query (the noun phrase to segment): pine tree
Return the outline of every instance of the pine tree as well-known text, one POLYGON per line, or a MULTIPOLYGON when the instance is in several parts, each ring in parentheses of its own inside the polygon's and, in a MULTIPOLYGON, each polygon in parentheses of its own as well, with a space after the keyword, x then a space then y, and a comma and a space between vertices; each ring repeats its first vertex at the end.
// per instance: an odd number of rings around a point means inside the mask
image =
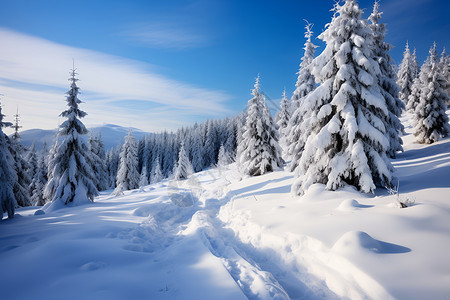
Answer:
POLYGON ((315 50, 316 46, 311 42, 312 33, 312 25, 307 22, 305 35, 306 41, 304 47, 305 52, 300 65, 296 87, 291 103, 292 108, 291 109, 292 113, 285 131, 286 133, 285 141, 286 147, 286 156, 292 161, 287 168, 292 172, 297 166, 304 148, 306 140, 301 138, 303 134, 303 129, 302 124, 305 112, 302 106, 304 98, 316 88, 315 79, 312 73, 312 62, 314 58, 315 50))
POLYGON ((58 134, 55 143, 55 153, 49 164, 50 171, 49 176, 49 180, 46 186, 46 195, 52 195, 52 203, 67 205, 69 204, 74 205, 94 201, 94 197, 98 195, 98 191, 94 184, 95 180, 95 175, 91 167, 91 156, 86 142, 83 137, 89 132, 80 120, 88 114, 79 109, 79 104, 83 102, 78 99, 79 89, 76 83, 78 81, 75 68, 73 68, 69 79, 71 85, 66 98, 68 109, 62 112, 59 116, 67 118, 60 126, 58 134))
POLYGON ((380 68, 380 74, 378 77, 378 83, 381 88, 381 93, 385 99, 387 107, 389 111, 389 117, 384 124, 389 138, 390 146, 389 150, 387 152, 388 156, 395 158, 398 151, 403 151, 402 145, 403 143, 400 134, 404 133, 404 128, 399 119, 405 107, 404 103, 398 98, 398 86, 395 81, 396 75, 393 68, 394 63, 389 53, 392 47, 393 46, 385 42, 386 27, 384 23, 379 23, 382 14, 379 10, 379 5, 378 1, 375 1, 372 14, 370 15, 369 19, 371 23, 370 27, 374 36, 374 48, 373 52, 374 58, 378 63, 380 68))
POLYGON ((399 69, 397 75, 397 83, 400 89, 399 94, 399 98, 403 101, 406 106, 407 104, 409 95, 410 95, 414 79, 417 75, 417 66, 415 60, 411 55, 408 42, 406 43, 405 52, 404 50, 402 62, 400 64, 399 69))
POLYGON ((45 164, 45 156, 39 156, 37 163, 37 168, 33 178, 30 185, 29 189, 31 192, 31 200, 33 205, 39 206, 43 206, 45 203, 44 191, 47 180, 46 181, 46 176, 47 172, 45 164))
POLYGON ((193 169, 191 164, 186 154, 185 147, 184 149, 184 144, 182 144, 179 153, 178 157, 178 161, 174 170, 174 179, 177 180, 187 179, 189 175, 193 174, 193 169))
POLYGON ((244 174, 252 176, 256 176, 271 172, 284 163, 281 157, 281 149, 278 143, 278 132, 265 102, 265 98, 260 90, 259 75, 252 91, 253 98, 248 101, 246 122, 243 131, 242 139, 239 146, 241 148, 239 161, 243 169, 244 174))
POLYGON ((31 182, 31 178, 29 174, 30 166, 24 157, 26 150, 20 143, 20 137, 19 130, 22 126, 19 126, 19 116, 18 112, 14 115, 15 119, 15 123, 13 127, 15 131, 10 140, 10 151, 13 157, 15 163, 14 166, 17 176, 17 180, 14 184, 13 189, 17 205, 23 207, 31 205, 31 202, 29 190, 29 186, 31 182))
POLYGON ((422 81, 421 83, 420 76, 414 79, 412 87, 410 97, 409 95, 407 105, 406 107, 407 111, 411 113, 413 115, 418 104, 421 100, 421 94, 423 86, 422 81))
POLYGON ((286 92, 284 89, 282 96, 282 100, 280 104, 281 110, 277 112, 277 123, 279 130, 279 134, 281 138, 279 143, 283 144, 286 139, 286 129, 288 125, 291 115, 290 111, 291 109, 290 105, 286 96, 286 92))
POLYGON ((91 167, 95 175, 94 182, 98 191, 103 191, 108 188, 108 184, 107 169, 105 164, 106 160, 104 146, 99 132, 98 136, 91 134, 88 141, 89 148, 91 155, 91 160, 92 164, 91 167))
POLYGON ((450 134, 450 128, 449 119, 446 113, 446 107, 445 103, 449 97, 444 90, 446 80, 443 76, 441 66, 439 63, 436 48, 436 43, 430 49, 428 58, 422 67, 419 75, 421 84, 420 100, 414 110, 413 120, 414 128, 414 133, 419 143, 423 143, 430 144, 439 141, 441 138, 446 137, 450 134))
MULTIPOLYGON (((445 93, 450 96, 450 59, 449 55, 446 54, 446 49, 444 48, 441 54, 440 61, 439 60, 440 67, 442 71, 442 75, 444 80, 443 84, 443 88, 445 93)), ((450 106, 450 97, 448 97, 446 103, 444 103, 448 106, 450 106)))
POLYGON ((16 202, 15 196, 13 191, 13 187, 17 179, 17 175, 14 168, 14 160, 10 152, 8 144, 8 137, 4 134, 3 129, 5 127, 10 127, 13 125, 8 122, 3 122, 3 118, 5 117, 2 113, 2 108, 0 102, 0 200, 1 214, 0 221, 3 217, 3 213, 7 213, 9 218, 13 218, 15 210, 16 202))
POLYGON ((305 118, 302 124, 308 134, 305 146, 298 166, 295 170, 296 178, 292 187, 292 192, 297 195, 301 195, 314 183, 326 184, 327 189, 334 190, 347 184, 353 185, 363 192, 373 192, 376 184, 383 186, 391 184, 393 169, 386 155, 389 148, 389 143, 384 125, 389 116, 389 111, 377 80, 380 75, 379 65, 373 58, 374 39, 367 22, 361 18, 362 12, 355 0, 348 0, 342 5, 336 3, 334 7, 335 13, 331 22, 319 37, 326 43, 326 48, 313 62, 313 74, 320 85, 304 99, 305 118))
POLYGON ((311 72, 311 64, 314 58, 315 50, 316 46, 311 41, 312 33, 313 35, 312 28, 313 24, 311 24, 307 22, 305 35, 306 41, 304 45, 304 54, 301 60, 296 86, 296 90, 294 92, 291 100, 292 106, 291 111, 294 112, 300 105, 300 101, 308 94, 315 89, 316 85, 314 76, 311 72))
POLYGON ((217 167, 221 168, 233 162, 231 157, 225 148, 223 144, 222 144, 219 150, 217 167))
POLYGON ((147 173, 147 167, 145 163, 142 167, 142 170, 140 176, 139 183, 139 187, 142 187, 140 188, 147 186, 149 183, 147 173))
POLYGON ((151 183, 157 183, 163 180, 164 179, 163 175, 161 171, 159 160, 159 158, 158 156, 155 160, 155 162, 152 175, 153 174, 151 183))
POLYGON ((136 140, 130 131, 125 138, 125 142, 122 148, 120 155, 120 160, 118 172, 117 174, 116 185, 117 186, 113 192, 113 195, 123 195, 123 191, 135 189, 139 187, 139 183, 140 175, 137 169, 138 165, 138 150, 136 140))
POLYGON ((107 168, 108 184, 108 188, 113 190, 116 186, 116 180, 119 162, 119 152, 117 149, 111 148, 107 156, 107 168))

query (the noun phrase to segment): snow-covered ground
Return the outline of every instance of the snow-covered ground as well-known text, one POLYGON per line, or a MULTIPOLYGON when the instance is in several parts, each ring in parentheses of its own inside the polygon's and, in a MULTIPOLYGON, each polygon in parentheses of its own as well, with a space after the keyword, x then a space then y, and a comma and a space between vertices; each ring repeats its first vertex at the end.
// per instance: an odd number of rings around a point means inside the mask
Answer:
POLYGON ((411 134, 404 138, 405 150, 394 162, 399 180, 399 195, 389 195, 383 188, 372 195, 361 194, 349 187, 334 192, 326 191, 323 185, 316 184, 301 198, 289 195, 293 178, 291 173, 280 171, 257 177, 241 178, 235 166, 201 172, 184 181, 167 181, 138 190, 129 191, 123 196, 113 197, 105 192, 92 204, 39 214, 38 207, 19 209, 14 219, 0 222, 0 299, 254 299, 450 299, 450 138, 431 145, 416 145, 411 134), (412 206, 400 209, 396 200, 415 202, 412 206))

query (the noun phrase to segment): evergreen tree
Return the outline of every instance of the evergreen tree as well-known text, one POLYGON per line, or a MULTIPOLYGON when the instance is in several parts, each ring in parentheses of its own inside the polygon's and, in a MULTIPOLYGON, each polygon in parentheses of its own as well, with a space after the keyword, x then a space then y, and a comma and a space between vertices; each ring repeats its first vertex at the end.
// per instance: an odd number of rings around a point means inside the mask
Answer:
POLYGON ((399 69, 397 75, 397 83, 400 89, 399 94, 399 98, 403 101, 406 106, 407 104, 409 95, 410 95, 414 79, 417 75, 417 64, 415 60, 411 55, 408 42, 406 43, 405 52, 404 50, 402 62, 400 64, 399 69))
POLYGON ((302 106, 304 98, 316 88, 315 79, 312 73, 312 62, 314 58, 315 50, 316 46, 311 42, 312 33, 312 24, 307 23, 305 35, 306 40, 304 49, 305 51, 300 66, 299 75, 297 80, 296 89, 292 98, 291 105, 292 116, 290 118, 286 130, 285 145, 286 143, 286 156, 292 161, 287 168, 292 172, 297 166, 304 148, 305 140, 300 138, 303 134, 303 129, 302 124, 305 112, 302 106))
POLYGON ((71 85, 66 98, 68 109, 62 112, 59 116, 67 118, 60 126, 58 134, 55 143, 55 152, 49 163, 50 172, 49 175, 49 180, 46 186, 46 195, 52 195, 52 203, 69 204, 75 205, 95 200, 94 197, 98 195, 98 191, 94 184, 95 180, 95 175, 91 167, 92 163, 91 159, 91 155, 86 142, 82 136, 89 132, 80 120, 88 114, 79 109, 79 104, 83 102, 78 99, 79 88, 76 83, 78 81, 75 68, 73 68, 69 79, 71 85))
POLYGON ((107 168, 108 184, 108 188, 113 190, 116 186, 116 180, 119 162, 119 153, 118 149, 119 147, 115 148, 111 148, 107 156, 107 168))
POLYGON ((386 129, 384 125, 389 116, 389 111, 377 80, 380 75, 379 64, 373 58, 374 39, 367 22, 361 18, 362 12, 355 0, 346 0, 343 5, 336 3, 334 7, 335 13, 331 22, 319 37, 326 43, 326 48, 313 62, 313 75, 321 84, 304 99, 305 118, 302 125, 308 137, 298 166, 295 170, 296 178, 292 187, 292 192, 297 195, 301 195, 314 183, 326 184, 327 189, 335 190, 346 184, 353 185, 363 192, 373 192, 376 184, 383 186, 391 184, 393 169, 386 155, 389 148, 389 140, 386 136, 386 129))
POLYGON ((155 160, 155 162, 152 175, 153 174, 151 183, 157 183, 163 180, 164 179, 160 166, 159 158, 158 156, 155 160))
POLYGON ((418 104, 421 100, 421 94, 423 86, 422 81, 421 83, 420 76, 414 79, 412 87, 410 97, 409 95, 407 105, 406 107, 407 111, 411 113, 413 115, 418 104))
POLYGON ((7 213, 9 218, 13 218, 15 210, 16 202, 15 196, 13 191, 13 187, 17 179, 17 175, 14 168, 14 160, 10 152, 8 144, 8 137, 4 134, 3 129, 5 127, 10 127, 13 125, 8 122, 3 122, 4 115, 2 113, 2 108, 0 102, 0 198, 1 214, 0 221, 3 217, 3 213, 7 213))
POLYGON ((184 144, 182 144, 179 153, 178 157, 178 161, 175 167, 174 172, 174 179, 176 180, 187 179, 189 175, 193 174, 193 169, 191 164, 186 154, 185 147, 184 149, 184 144))
POLYGON ((384 23, 379 23, 382 14, 379 10, 379 3, 375 1, 372 14, 370 15, 369 19, 371 23, 370 27, 374 36, 374 48, 373 52, 374 58, 378 63, 380 68, 380 74, 378 77, 378 83, 381 88, 381 93, 385 99, 387 107, 389 111, 389 115, 384 125, 388 135, 390 144, 390 147, 387 152, 388 156, 395 158, 398 151, 403 151, 402 145, 403 143, 399 135, 404 132, 404 128, 399 119, 403 110, 405 109, 405 105, 398 97, 398 86, 395 81, 396 75, 393 68, 393 61, 389 53, 392 47, 393 46, 385 42, 386 27, 384 23))
POLYGON ((276 122, 278 126, 280 135, 281 137, 282 144, 284 144, 286 133, 286 129, 288 125, 289 120, 291 116, 290 109, 291 109, 288 100, 286 96, 286 92, 284 89, 282 96, 283 96, 282 100, 280 104, 281 110, 277 112, 277 122, 276 122))
POLYGON ((29 186, 31 182, 31 178, 29 173, 30 167, 28 163, 24 158, 26 150, 20 143, 20 137, 19 130, 22 126, 19 126, 19 116, 18 112, 14 115, 15 119, 15 123, 13 127, 15 131, 10 140, 10 151, 13 157, 14 161, 14 168, 17 175, 17 180, 14 184, 13 189, 17 205, 23 207, 31 205, 31 201, 29 191, 29 186))
POLYGON ((438 141, 442 138, 448 136, 450 132, 450 128, 449 119, 446 113, 446 107, 445 103, 449 97, 444 90, 446 80, 443 76, 441 66, 439 63, 436 48, 436 43, 430 49, 428 58, 422 67, 419 75, 421 84, 420 100, 414 110, 413 120, 414 128, 414 133, 419 143, 423 143, 430 144, 438 141))
POLYGON ((139 187, 141 187, 141 188, 148 185, 149 184, 148 180, 147 171, 147 166, 144 164, 142 168, 142 170, 140 176, 139 183, 139 187))
POLYGON ((30 185, 29 189, 31 192, 31 200, 33 205, 39 206, 43 206, 45 203, 44 191, 47 180, 46 181, 46 176, 47 172, 45 164, 45 156, 39 156, 37 163, 37 168, 33 178, 30 185))
MULTIPOLYGON (((443 84, 443 88, 445 93, 450 96, 450 59, 449 55, 446 54, 446 49, 444 48, 439 61, 440 67, 442 71, 442 75, 444 80, 443 84)), ((446 103, 444 103, 448 106, 450 106, 450 97, 448 97, 446 103)))
POLYGON ((294 112, 300 105, 301 100, 312 91, 316 88, 315 79, 311 71, 311 64, 314 58, 315 50, 316 46, 311 41, 312 33, 313 35, 312 28, 313 24, 307 22, 305 35, 306 41, 304 45, 304 54, 301 60, 296 86, 296 88, 294 92, 291 100, 292 106, 291 111, 294 112))
POLYGON ((225 148, 223 144, 222 144, 219 150, 217 167, 221 168, 233 162, 231 157, 225 148))
POLYGON ((284 163, 281 157, 281 149, 278 143, 278 132, 265 102, 265 98, 260 90, 259 75, 252 91, 253 98, 248 101, 246 122, 243 131, 242 141, 239 147, 241 148, 239 161, 245 174, 252 176, 256 176, 271 172, 284 163))
POLYGON ((114 195, 123 195, 123 191, 135 189, 139 187, 139 183, 140 175, 137 169, 138 165, 138 150, 136 140, 132 135, 131 130, 125 138, 125 142, 122 148, 120 155, 120 160, 119 167, 117 175, 116 184, 116 188, 113 192, 114 195))
POLYGON ((54 143, 49 152, 46 158, 47 164, 47 181, 44 190, 44 197, 45 201, 43 202, 51 202, 54 198, 58 184, 57 186, 58 181, 56 180, 51 180, 53 171, 57 162, 55 159, 56 154, 58 150, 59 145, 58 138, 56 138, 54 143))
POLYGON ((91 167, 95 175, 94 182, 98 191, 103 191, 107 189, 108 185, 107 168, 105 164, 106 160, 104 146, 99 132, 98 136, 91 134, 88 141, 89 149, 92 157, 91 158, 92 163, 91 167))

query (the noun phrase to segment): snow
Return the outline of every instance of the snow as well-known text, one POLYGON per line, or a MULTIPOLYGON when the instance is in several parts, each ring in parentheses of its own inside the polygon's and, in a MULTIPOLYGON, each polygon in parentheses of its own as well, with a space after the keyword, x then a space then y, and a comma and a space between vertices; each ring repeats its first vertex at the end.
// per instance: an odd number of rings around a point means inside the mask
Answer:
POLYGON ((15 218, 0 221, 0 287, 3 299, 279 299, 444 299, 450 294, 450 261, 447 256, 450 245, 450 138, 444 139, 431 145, 416 144, 407 114, 402 120, 408 134, 403 137, 405 151, 392 160, 399 183, 399 195, 391 195, 384 189, 376 189, 374 195, 360 193, 353 187, 347 186, 329 192, 324 184, 313 184, 302 197, 293 197, 289 191, 294 180, 293 173, 281 170, 255 177, 241 177, 236 164, 211 169, 191 175, 188 180, 174 181, 166 180, 115 196, 110 195, 112 190, 102 192, 93 203, 44 211, 38 206, 17 209, 15 218), (404 209, 398 208, 397 201, 408 201, 414 204, 404 209))

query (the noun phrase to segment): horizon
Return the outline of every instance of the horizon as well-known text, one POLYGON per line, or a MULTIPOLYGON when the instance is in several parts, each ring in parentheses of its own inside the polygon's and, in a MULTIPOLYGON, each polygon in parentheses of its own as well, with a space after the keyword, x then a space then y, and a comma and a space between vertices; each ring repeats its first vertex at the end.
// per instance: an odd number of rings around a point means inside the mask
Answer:
MULTIPOLYGON (((0 34, 5 46, 0 49, 0 89, 2 109, 7 121, 11 122, 18 106, 22 129, 56 129, 61 121, 59 114, 66 108, 65 93, 69 88, 68 78, 73 58, 79 75, 80 99, 84 102, 80 107, 89 114, 83 121, 87 127, 103 124, 113 124, 125 127, 134 127, 147 132, 171 131, 203 121, 234 116, 245 109, 257 74, 261 74, 262 90, 273 100, 272 111, 280 99, 285 87, 289 98, 295 88, 299 63, 303 53, 305 19, 314 24, 313 43, 317 45, 316 56, 323 50, 324 44, 317 37, 331 20, 333 1, 310 2, 304 1, 286 1, 282 5, 268 1, 253 2, 223 1, 173 1, 166 3, 139 1, 126 2, 116 1, 79 2, 75 7, 69 2, 39 1, 22 0, 0 3, 0 34), (66 17, 69 6, 72 16, 66 17)), ((437 43, 439 54, 449 43, 450 23, 446 15, 450 10, 448 1, 439 0, 395 1, 380 1, 380 9, 383 13, 381 23, 388 23, 386 41, 394 45, 390 55, 399 65, 407 40, 411 49, 416 48, 420 65, 424 60, 433 41, 437 43)), ((372 11, 373 1, 358 1, 366 19, 372 11)))

